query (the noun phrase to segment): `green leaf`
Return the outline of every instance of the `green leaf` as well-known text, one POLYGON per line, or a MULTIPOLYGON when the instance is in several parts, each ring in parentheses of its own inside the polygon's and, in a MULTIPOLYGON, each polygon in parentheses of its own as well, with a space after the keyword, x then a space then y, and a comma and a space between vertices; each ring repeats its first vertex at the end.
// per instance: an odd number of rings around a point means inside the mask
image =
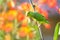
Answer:
POLYGON ((0 40, 4 40, 4 35, 5 35, 3 31, 1 29, 0 32, 0 40))
POLYGON ((3 0, 0 0, 0 5, 4 4, 3 3, 3 0))
POLYGON ((59 30, 60 22, 58 23, 57 23, 55 28, 53 40, 58 40, 58 36, 59 30))
POLYGON ((45 17, 37 12, 30 12, 32 11, 28 12, 28 14, 26 15, 30 16, 30 17, 35 19, 41 23, 48 23, 48 22, 45 17))
POLYGON ((59 36, 60 34, 60 27, 59 29, 59 36))

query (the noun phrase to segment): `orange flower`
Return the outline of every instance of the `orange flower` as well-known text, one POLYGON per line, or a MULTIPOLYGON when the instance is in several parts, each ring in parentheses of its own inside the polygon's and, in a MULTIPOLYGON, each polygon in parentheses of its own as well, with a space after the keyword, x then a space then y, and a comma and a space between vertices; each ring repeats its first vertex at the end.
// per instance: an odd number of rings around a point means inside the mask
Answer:
POLYGON ((1 13, 0 15, 0 28, 1 30, 4 25, 5 21, 5 19, 4 17, 1 13))
POLYGON ((57 3, 56 2, 58 1, 54 0, 50 0, 47 2, 48 6, 52 8, 56 6, 57 3))
POLYGON ((26 3, 22 3, 21 6, 22 7, 24 11, 28 11, 29 9, 29 5, 26 3), (27 10, 27 8, 28 8, 28 9, 27 10))
POLYGON ((48 18, 48 12, 43 10, 41 13, 47 20, 48 18))
POLYGON ((25 37, 27 35, 25 31, 20 31, 19 34, 20 37, 25 37))
POLYGON ((33 9, 31 5, 32 4, 26 3, 22 3, 21 6, 24 11, 33 11, 33 9))
POLYGON ((17 19, 19 23, 20 22, 26 17, 24 15, 20 10, 17 15, 17 19))
POLYGON ((51 27, 51 25, 46 23, 44 25, 46 29, 50 29, 51 27))
POLYGON ((13 23, 11 22, 8 23, 8 22, 4 25, 3 30, 6 32, 11 32, 13 29, 13 23))
POLYGON ((26 16, 25 18, 22 22, 22 27, 26 27, 28 24, 27 20, 28 21, 27 17, 26 16))
POLYGON ((30 38, 34 38, 34 36, 35 36, 33 32, 30 32, 29 35, 30 38))
POLYGON ((24 37, 28 35, 31 30, 30 31, 30 27, 21 27, 19 33, 20 37, 24 37))
POLYGON ((38 2, 39 4, 43 4, 47 3, 47 0, 39 0, 38 2))
POLYGON ((42 10, 42 9, 37 6, 35 6, 35 10, 39 13, 41 14, 42 10))
POLYGON ((9 10, 7 13, 7 20, 11 20, 10 21, 14 20, 15 17, 16 19, 17 14, 17 10, 9 10))
POLYGON ((9 1, 7 4, 9 8, 15 7, 15 3, 13 1, 9 1))
POLYGON ((58 12, 60 15, 60 9, 59 7, 58 12))

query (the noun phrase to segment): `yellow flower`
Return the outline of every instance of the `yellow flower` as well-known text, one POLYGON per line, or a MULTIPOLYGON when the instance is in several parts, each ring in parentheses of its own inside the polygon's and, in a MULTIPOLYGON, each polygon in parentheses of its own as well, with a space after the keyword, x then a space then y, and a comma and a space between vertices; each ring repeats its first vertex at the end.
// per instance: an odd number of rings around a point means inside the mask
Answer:
POLYGON ((23 3, 21 4, 22 10, 27 11, 25 12, 29 11, 33 11, 32 5, 28 3, 24 2, 26 3, 23 3))
POLYGON ((9 10, 8 13, 8 15, 11 15, 16 16, 17 14, 17 10, 9 10))
POLYGON ((5 36, 5 40, 11 40, 11 38, 10 34, 6 34, 5 36))
POLYGON ((2 27, 3 27, 5 22, 5 18, 4 14, 2 14, 4 15, 0 14, 0 29, 2 29, 2 27))
POLYGON ((28 21, 27 23, 28 20, 26 16, 25 18, 22 22, 22 26, 24 26, 24 27, 28 25, 28 21))
POLYGON ((28 34, 31 30, 30 31, 30 27, 22 27, 21 26, 20 31, 24 31, 28 34))
POLYGON ((19 32, 19 36, 22 37, 24 37, 28 35, 31 30, 30 27, 26 26, 28 27, 21 27, 19 32))
POLYGON ((10 20, 14 20, 12 19, 16 18, 17 14, 17 10, 9 10, 7 13, 7 19, 10 20))
POLYGON ((3 28, 3 29, 5 32, 9 32, 13 30, 13 23, 11 22, 7 22, 3 28))

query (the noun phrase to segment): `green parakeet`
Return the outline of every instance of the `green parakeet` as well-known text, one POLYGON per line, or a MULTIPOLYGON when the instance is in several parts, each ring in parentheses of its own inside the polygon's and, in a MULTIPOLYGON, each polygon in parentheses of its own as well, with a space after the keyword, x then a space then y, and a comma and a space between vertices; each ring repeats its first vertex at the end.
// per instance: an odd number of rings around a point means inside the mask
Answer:
POLYGON ((35 19, 40 23, 48 23, 48 22, 43 15, 42 15, 37 12, 30 12, 32 11, 28 12, 28 14, 26 14, 30 17, 34 18, 35 19))

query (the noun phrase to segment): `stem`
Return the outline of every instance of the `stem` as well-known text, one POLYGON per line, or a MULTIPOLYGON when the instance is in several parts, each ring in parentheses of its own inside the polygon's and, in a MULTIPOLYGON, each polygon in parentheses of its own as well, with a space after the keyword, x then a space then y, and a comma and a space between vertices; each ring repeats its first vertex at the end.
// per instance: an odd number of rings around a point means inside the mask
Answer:
POLYGON ((15 37, 17 30, 17 19, 15 19, 14 22, 14 28, 12 32, 12 40, 15 40, 17 38, 15 37))
POLYGON ((41 40, 43 40, 42 31, 41 33, 41 28, 39 23, 37 23, 39 30, 41 38, 41 40))
POLYGON ((29 36, 27 34, 27 40, 29 40, 29 36))
POLYGON ((34 11, 35 11, 35 6, 33 4, 32 0, 29 0, 30 4, 31 4, 34 11))
POLYGON ((7 1, 4 1, 3 5, 2 3, 3 7, 2 13, 4 14, 6 12, 7 8, 7 1))
MULTIPOLYGON (((43 40, 42 34, 40 26, 41 25, 36 21, 37 22, 34 21, 34 20, 32 20, 36 23, 36 22, 38 23, 37 24, 40 32, 41 39, 43 40)), ((32 0, 29 0, 29 1, 33 8, 33 9, 35 13, 35 4, 34 6, 32 0)))

